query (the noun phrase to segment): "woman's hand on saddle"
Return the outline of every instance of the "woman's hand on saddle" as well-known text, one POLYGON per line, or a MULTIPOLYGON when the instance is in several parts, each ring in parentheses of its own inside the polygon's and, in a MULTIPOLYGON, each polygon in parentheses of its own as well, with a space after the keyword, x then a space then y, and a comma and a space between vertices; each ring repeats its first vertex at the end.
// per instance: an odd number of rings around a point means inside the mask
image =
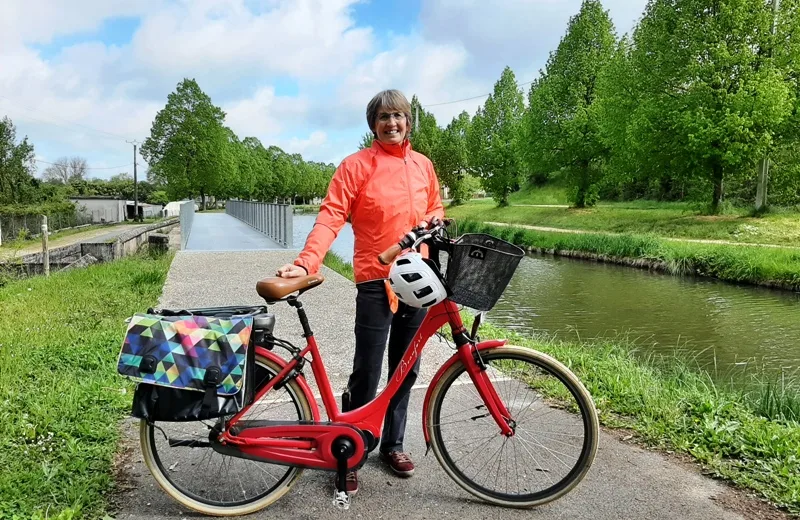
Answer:
POLYGON ((302 267, 292 264, 285 264, 277 270, 277 276, 284 278, 293 278, 307 275, 306 270, 302 267))

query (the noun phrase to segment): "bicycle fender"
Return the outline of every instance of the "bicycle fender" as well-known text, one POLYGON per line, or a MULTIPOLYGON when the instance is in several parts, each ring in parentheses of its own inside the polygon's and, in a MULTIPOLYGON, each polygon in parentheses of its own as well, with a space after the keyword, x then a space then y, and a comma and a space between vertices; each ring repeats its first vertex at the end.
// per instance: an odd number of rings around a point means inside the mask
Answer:
MULTIPOLYGON (((300 375, 295 380, 302 391, 308 402, 312 412, 313 419, 316 423, 320 421, 320 412, 317 403, 317 401, 304 376, 300 375)), ((286 360, 274 353, 262 347, 256 347, 256 354, 272 361, 281 367, 285 367, 287 363, 286 360)))
MULTIPOLYGON (((439 369, 432 379, 427 389, 425 398, 423 403, 422 422, 422 428, 426 447, 430 448, 430 440, 428 430, 428 413, 432 394, 434 389, 438 385, 439 381, 444 374, 451 366, 459 361, 458 352, 447 360, 439 369)), ((478 343, 476 347, 478 351, 500 347, 507 344, 508 340, 489 340, 478 343)))

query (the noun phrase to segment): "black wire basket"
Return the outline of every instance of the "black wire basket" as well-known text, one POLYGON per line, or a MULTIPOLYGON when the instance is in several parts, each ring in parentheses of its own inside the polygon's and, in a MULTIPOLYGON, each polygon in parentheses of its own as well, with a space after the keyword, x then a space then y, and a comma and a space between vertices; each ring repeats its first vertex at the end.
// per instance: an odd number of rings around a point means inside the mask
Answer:
POLYGON ((510 281, 524 253, 522 249, 510 243, 487 234, 463 234, 454 242, 448 262, 446 281, 453 294, 450 299, 459 304, 481 311, 488 311, 495 305, 510 281))

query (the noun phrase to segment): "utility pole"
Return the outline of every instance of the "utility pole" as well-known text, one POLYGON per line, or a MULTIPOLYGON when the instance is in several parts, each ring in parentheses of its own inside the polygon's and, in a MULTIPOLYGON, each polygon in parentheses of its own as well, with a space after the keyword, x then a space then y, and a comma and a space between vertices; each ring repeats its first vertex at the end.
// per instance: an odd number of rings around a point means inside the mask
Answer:
MULTIPOLYGON (((759 169, 755 208, 757 212, 767 208, 767 193, 769 174, 770 161, 768 152, 759 162, 759 169)), ((777 23, 779 10, 780 0, 773 0, 773 13, 772 28, 771 32, 773 41, 769 51, 770 58, 772 58, 774 53, 775 40, 777 29, 777 23)))
POLYGON ((134 164, 133 162, 134 170, 134 222, 139 221, 138 204, 138 195, 137 172, 137 149, 138 141, 134 140, 135 141, 125 141, 133 145, 133 154, 134 164))

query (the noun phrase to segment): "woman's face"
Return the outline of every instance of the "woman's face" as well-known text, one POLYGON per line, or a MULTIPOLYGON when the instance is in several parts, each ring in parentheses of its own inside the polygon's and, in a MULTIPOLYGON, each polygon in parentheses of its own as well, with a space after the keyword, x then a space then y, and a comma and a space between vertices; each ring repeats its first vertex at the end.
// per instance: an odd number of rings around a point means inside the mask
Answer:
POLYGON ((382 107, 378 112, 374 130, 377 136, 378 140, 386 144, 401 144, 405 138, 407 132, 408 122, 405 114, 401 111, 382 107))

